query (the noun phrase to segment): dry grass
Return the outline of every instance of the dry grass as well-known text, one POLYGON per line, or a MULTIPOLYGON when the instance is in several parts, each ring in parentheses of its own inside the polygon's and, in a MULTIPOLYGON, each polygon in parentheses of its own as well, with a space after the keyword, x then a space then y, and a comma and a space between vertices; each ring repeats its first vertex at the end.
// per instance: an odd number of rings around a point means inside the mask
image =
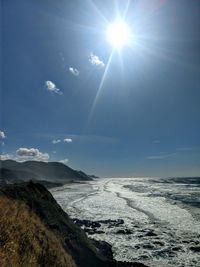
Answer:
POLYGON ((41 220, 27 205, 22 202, 16 201, 5 196, 0 196, 0 267, 36 267, 40 266, 49 267, 77 267, 71 256, 64 249, 58 237, 51 231, 47 227, 41 220))

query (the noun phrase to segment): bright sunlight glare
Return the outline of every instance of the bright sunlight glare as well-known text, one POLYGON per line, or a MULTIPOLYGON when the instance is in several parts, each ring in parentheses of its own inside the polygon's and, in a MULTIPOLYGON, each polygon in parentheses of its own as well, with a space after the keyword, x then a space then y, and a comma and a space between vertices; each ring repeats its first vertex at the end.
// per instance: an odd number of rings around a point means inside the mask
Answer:
POLYGON ((119 49, 121 48, 129 42, 130 36, 130 31, 128 26, 124 21, 118 20, 108 26, 107 33, 107 39, 108 41, 114 48, 119 49))

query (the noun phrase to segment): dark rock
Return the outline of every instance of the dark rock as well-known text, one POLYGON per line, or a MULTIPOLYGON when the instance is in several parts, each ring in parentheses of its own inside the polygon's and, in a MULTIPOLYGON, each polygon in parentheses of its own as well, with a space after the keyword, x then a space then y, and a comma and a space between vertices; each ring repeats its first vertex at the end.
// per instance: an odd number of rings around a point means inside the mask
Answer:
POLYGON ((101 230, 97 231, 94 233, 99 234, 104 234, 105 232, 101 230))
POLYGON ((83 230, 90 235, 98 234, 102 234, 106 232, 100 230, 94 229, 90 229, 86 228, 84 229, 83 230))
POLYGON ((143 238, 145 236, 143 235, 138 235, 138 238, 143 238))
POLYGON ((144 244, 141 246, 145 249, 154 249, 154 246, 150 244, 144 244))
MULTIPOLYGON (((120 219, 114 220, 109 219, 107 220, 101 220, 95 221, 76 219, 77 218, 73 219, 73 222, 79 226, 79 227, 83 227, 83 226, 87 228, 97 228, 101 227, 102 224, 108 224, 108 228, 115 227, 117 227, 123 224, 124 224, 124 220, 120 219)), ((83 229, 86 231, 88 230, 83 229)))
POLYGON ((132 231, 129 229, 121 229, 117 231, 116 234, 122 234, 127 235, 132 234, 132 231))
POLYGON ((153 236, 157 236, 157 234, 152 231, 154 230, 149 230, 151 231, 148 231, 145 235, 150 237, 153 236))
POLYGON ((182 247, 180 246, 175 246, 177 247, 173 247, 172 250, 173 251, 178 251, 182 250, 182 247))
POLYGON ((113 257, 112 246, 108 243, 104 241, 99 241, 98 239, 98 241, 93 239, 89 239, 91 240, 93 244, 101 254, 105 256, 107 260, 113 260, 113 257))
POLYGON ((192 250, 194 252, 200 252, 200 246, 194 246, 189 248, 191 249, 189 250, 192 250))
POLYGON ((101 227, 101 224, 98 222, 92 222, 91 225, 92 228, 97 228, 101 227))
POLYGON ((187 244, 191 243, 190 242, 189 240, 183 240, 182 243, 187 244))
POLYGON ((138 231, 138 232, 142 232, 143 233, 147 231, 145 229, 141 229, 139 230, 138 231))
POLYGON ((86 227, 97 228, 101 227, 101 224, 99 222, 87 220, 73 219, 74 223, 81 227, 84 226, 86 227))
POLYGON ((141 247, 139 245, 135 245, 135 249, 140 249, 141 247))
POLYGON ((124 224, 124 220, 122 219, 113 220, 109 219, 110 220, 100 220, 97 222, 105 224, 109 224, 108 228, 109 226, 109 228, 114 227, 120 226, 120 225, 124 224))

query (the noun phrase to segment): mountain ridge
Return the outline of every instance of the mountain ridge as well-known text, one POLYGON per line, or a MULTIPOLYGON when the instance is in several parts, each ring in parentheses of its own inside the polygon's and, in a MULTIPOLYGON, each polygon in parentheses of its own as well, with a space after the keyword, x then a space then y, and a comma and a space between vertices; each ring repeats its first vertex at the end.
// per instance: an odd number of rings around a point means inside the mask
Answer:
POLYGON ((0 160, 0 180, 1 184, 17 183, 22 182, 26 182, 31 180, 41 182, 55 183, 58 185, 63 185, 63 184, 75 181, 84 181, 93 180, 92 176, 88 175, 84 172, 75 170, 64 164, 59 162, 51 162, 31 161, 19 162, 12 160, 0 160))

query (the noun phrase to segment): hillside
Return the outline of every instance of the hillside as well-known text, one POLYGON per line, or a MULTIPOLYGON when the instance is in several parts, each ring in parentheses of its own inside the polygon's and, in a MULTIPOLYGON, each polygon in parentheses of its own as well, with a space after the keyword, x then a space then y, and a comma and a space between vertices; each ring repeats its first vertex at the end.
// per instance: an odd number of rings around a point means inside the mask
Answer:
POLYGON ((0 266, 4 267, 11 266, 16 267, 37 267, 41 266, 48 267, 95 267, 114 267, 119 266, 126 267, 140 267, 144 266, 143 264, 131 263, 119 263, 114 260, 109 260, 98 251, 91 241, 87 237, 85 233, 77 226, 72 221, 56 202, 50 193, 43 185, 31 182, 15 185, 9 185, 0 187, 0 215, 1 219, 0 232, 0 266))
POLYGON ((4 161, 0 161, 0 178, 1 184, 17 183, 22 182, 26 182, 31 180, 35 181, 39 181, 44 184, 46 180, 50 183, 57 183, 53 186, 73 181, 79 181, 90 180, 93 178, 81 171, 77 171, 61 163, 57 162, 42 162, 34 161, 18 162, 11 160, 6 160, 4 161))

